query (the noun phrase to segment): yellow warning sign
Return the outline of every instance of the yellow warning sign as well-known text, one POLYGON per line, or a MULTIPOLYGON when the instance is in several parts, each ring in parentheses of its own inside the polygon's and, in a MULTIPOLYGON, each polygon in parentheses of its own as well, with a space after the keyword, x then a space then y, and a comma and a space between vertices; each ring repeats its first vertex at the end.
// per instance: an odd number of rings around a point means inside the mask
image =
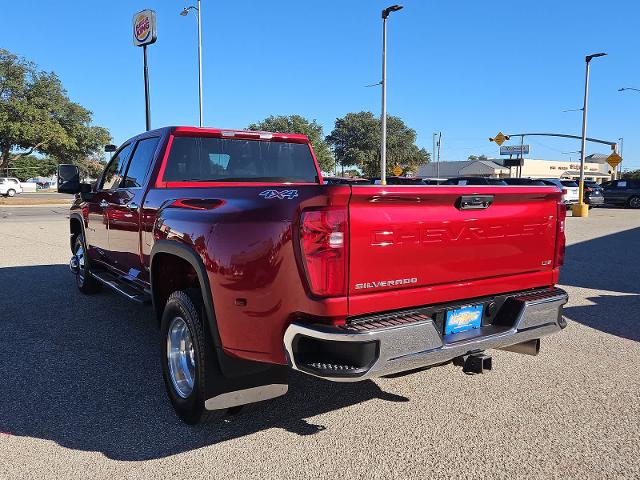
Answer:
POLYGON ((615 152, 612 153, 612 154, 607 157, 607 162, 611 167, 615 169, 622 161, 622 157, 620 155, 615 152))
POLYGON ((499 145, 500 147, 508 138, 501 132, 499 132, 494 138, 490 138, 490 141, 492 141, 499 145))
POLYGON ((402 174, 403 170, 400 166, 395 166, 393 170, 394 175, 396 176, 400 176, 402 174))

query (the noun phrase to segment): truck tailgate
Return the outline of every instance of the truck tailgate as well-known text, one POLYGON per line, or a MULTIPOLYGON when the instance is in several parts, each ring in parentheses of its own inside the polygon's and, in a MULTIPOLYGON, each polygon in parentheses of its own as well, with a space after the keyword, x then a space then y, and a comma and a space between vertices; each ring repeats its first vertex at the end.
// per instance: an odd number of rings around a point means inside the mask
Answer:
POLYGON ((554 187, 503 186, 353 186, 349 209, 349 315, 357 315, 383 308, 388 309, 468 298, 486 294, 496 294, 523 288, 532 288, 551 284, 554 258, 558 201, 561 195, 554 187))

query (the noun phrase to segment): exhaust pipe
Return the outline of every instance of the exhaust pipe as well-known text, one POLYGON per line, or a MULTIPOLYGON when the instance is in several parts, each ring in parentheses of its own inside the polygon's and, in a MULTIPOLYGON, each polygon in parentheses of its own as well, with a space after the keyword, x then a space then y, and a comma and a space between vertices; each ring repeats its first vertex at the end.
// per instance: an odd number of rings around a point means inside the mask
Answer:
POLYGON ((500 349, 526 355, 536 356, 539 352, 540 348, 540 338, 504 347, 500 347, 500 349))

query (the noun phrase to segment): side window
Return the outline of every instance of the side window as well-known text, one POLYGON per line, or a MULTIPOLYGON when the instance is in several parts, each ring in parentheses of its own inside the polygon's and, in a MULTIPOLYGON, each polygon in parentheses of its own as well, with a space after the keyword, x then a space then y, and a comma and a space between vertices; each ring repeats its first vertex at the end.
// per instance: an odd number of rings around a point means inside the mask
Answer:
POLYGON ((618 180, 616 184, 616 188, 620 189, 624 189, 628 188, 628 182, 625 180, 618 180))
POLYGON ((136 144, 136 147, 128 167, 125 179, 120 185, 120 188, 136 188, 141 187, 145 179, 160 137, 154 137, 141 140, 136 144))
POLYGON ((101 180, 98 190, 113 190, 117 189, 120 183, 122 175, 122 169, 132 149, 132 144, 130 143, 119 150, 107 166, 101 180))

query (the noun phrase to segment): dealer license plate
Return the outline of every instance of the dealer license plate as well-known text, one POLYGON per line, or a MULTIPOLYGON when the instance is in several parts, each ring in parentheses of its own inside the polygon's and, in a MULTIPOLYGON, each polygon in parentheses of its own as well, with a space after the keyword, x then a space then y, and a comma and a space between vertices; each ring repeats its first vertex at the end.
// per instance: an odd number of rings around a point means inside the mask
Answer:
POLYGON ((445 335, 462 332, 467 330, 480 328, 483 312, 483 305, 472 305, 452 310, 447 311, 445 325, 445 335))

